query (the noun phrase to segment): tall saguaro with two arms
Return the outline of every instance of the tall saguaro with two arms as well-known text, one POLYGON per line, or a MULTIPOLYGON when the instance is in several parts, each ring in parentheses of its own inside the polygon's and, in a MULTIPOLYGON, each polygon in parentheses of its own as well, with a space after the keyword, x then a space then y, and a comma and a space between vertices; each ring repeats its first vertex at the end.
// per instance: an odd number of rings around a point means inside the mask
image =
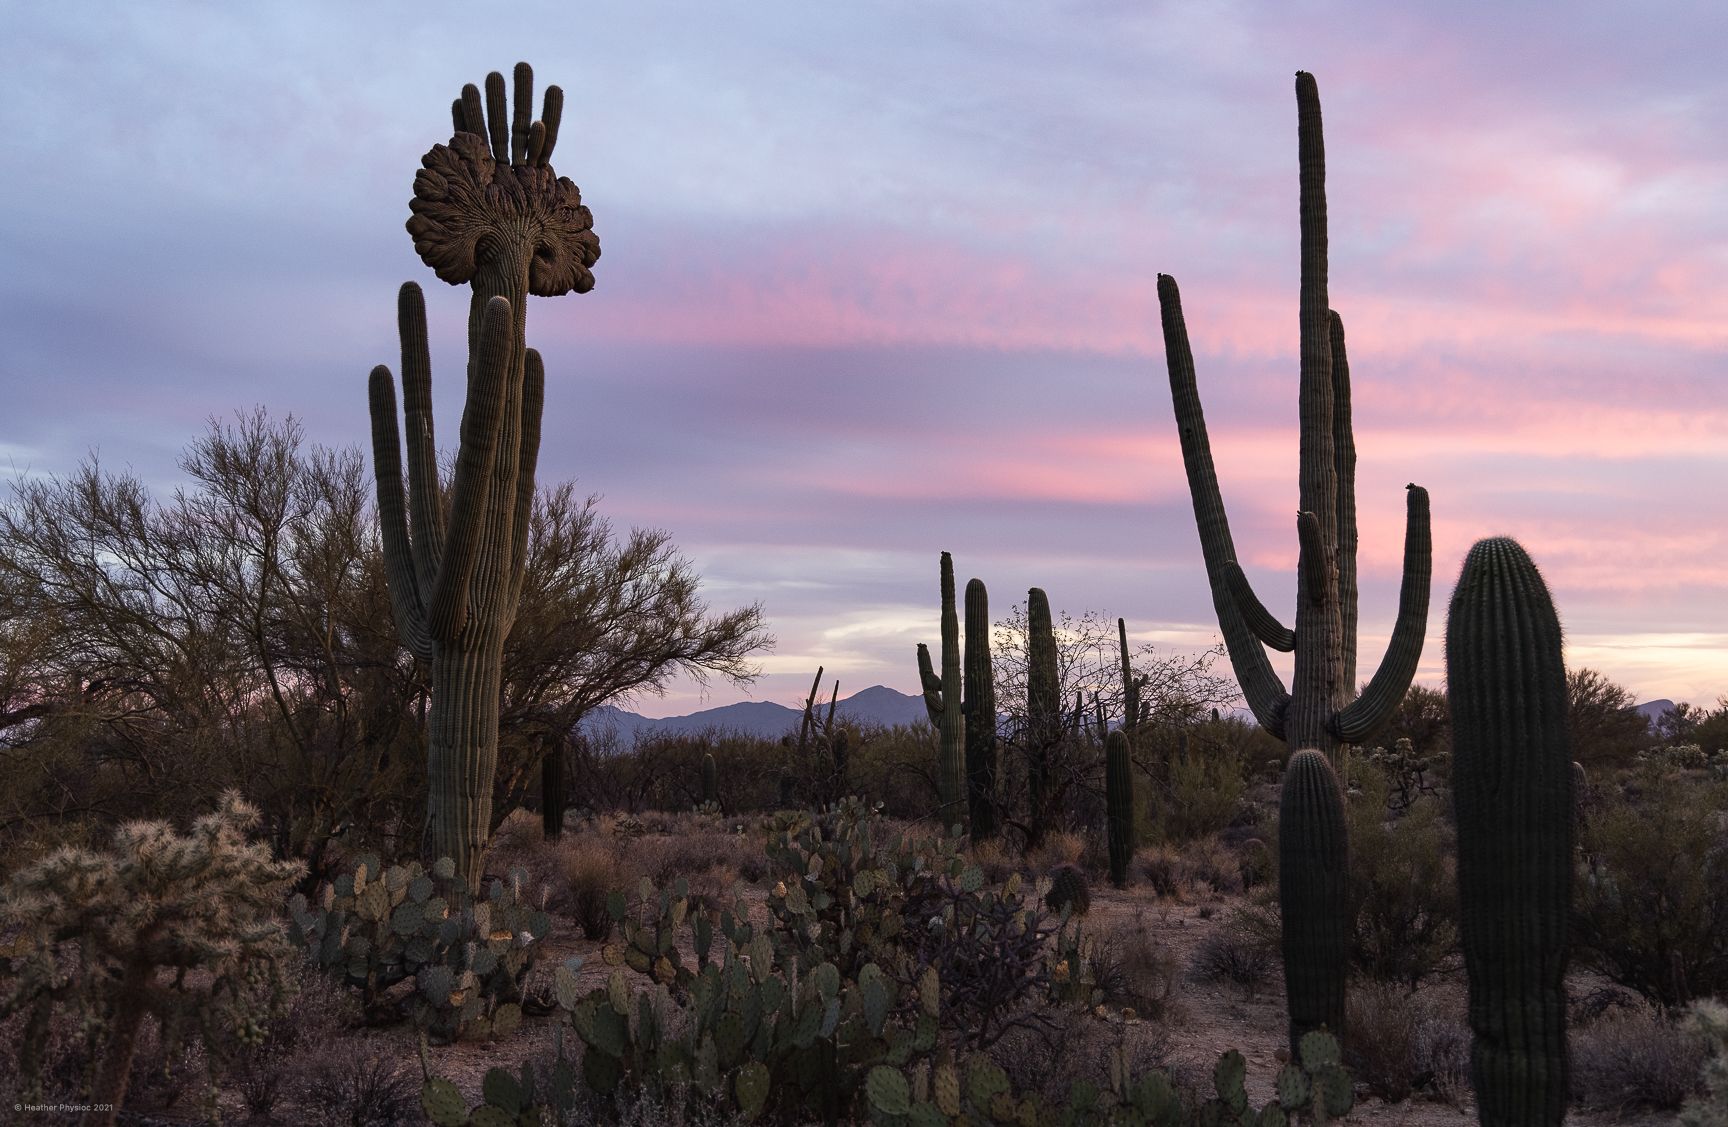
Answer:
POLYGON ((421 258, 446 283, 471 285, 466 401, 447 509, 440 485, 431 404, 429 355, 423 294, 415 283, 403 284, 399 301, 407 470, 406 496, 393 379, 386 365, 372 369, 369 388, 376 484, 387 576, 397 628, 405 647, 430 666, 428 853, 450 857, 470 890, 479 886, 496 766, 503 648, 521 595, 543 406, 544 372, 539 354, 525 345, 525 298, 590 291, 600 247, 576 184, 556 173, 549 162, 558 137, 563 98, 557 85, 546 88, 540 120, 532 120, 532 71, 521 62, 515 67, 513 116, 501 73, 488 74, 484 94, 470 83, 452 106, 454 136, 426 153, 416 178, 407 229, 421 258))

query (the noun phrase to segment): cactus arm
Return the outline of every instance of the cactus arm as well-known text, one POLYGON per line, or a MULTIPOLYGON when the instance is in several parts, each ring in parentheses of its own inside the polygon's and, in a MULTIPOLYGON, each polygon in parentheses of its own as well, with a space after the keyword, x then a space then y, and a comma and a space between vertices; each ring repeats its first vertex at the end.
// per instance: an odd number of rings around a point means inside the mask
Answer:
POLYGON ((942 680, 934 671, 927 645, 920 642, 917 646, 917 660, 919 668, 921 688, 929 722, 934 726, 940 725, 944 702, 942 680))
POLYGON ((535 475, 541 438, 544 400, 544 364, 537 350, 530 348, 525 351, 521 436, 510 561, 512 581, 508 597, 509 613, 514 614, 527 576, 526 560, 536 486, 535 475))
POLYGON ((1323 605, 1324 596, 1332 570, 1328 565, 1326 549, 1318 516, 1311 512, 1302 512, 1298 514, 1297 531, 1299 546, 1299 573, 1303 581, 1302 585, 1304 597, 1313 605, 1323 605))
POLYGON ((1247 626, 1264 645, 1279 652, 1291 652, 1295 647, 1294 633, 1287 627, 1283 626, 1258 598, 1238 563, 1230 559, 1224 566, 1226 584, 1247 626))
POLYGON ((940 726, 938 776, 940 797, 945 810, 953 812, 943 818, 945 822, 956 816, 963 825, 967 816, 964 746, 965 739, 963 707, 962 660, 954 568, 950 552, 942 552, 940 558, 941 635, 943 705, 940 726))
POLYGON ((500 164, 510 163, 510 142, 506 104, 506 89, 502 74, 495 71, 487 75, 485 89, 486 108, 489 127, 489 139, 494 158, 500 164))
POLYGON ((486 133, 480 90, 473 83, 464 84, 459 101, 462 113, 462 124, 459 131, 471 133, 484 138, 486 133))
POLYGON ((382 542, 393 615, 401 640, 418 660, 432 660, 432 645, 423 608, 421 590, 416 578, 405 513, 400 444, 393 383, 388 367, 380 364, 372 370, 369 381, 369 402, 371 418, 376 490, 382 542))
POLYGON ((1355 495, 1356 450, 1354 446, 1348 365, 1342 319, 1335 311, 1330 311, 1329 320, 1333 397, 1334 462, 1337 482, 1336 551, 1343 659, 1340 680, 1354 691, 1357 663, 1358 590, 1357 569, 1358 534, 1355 495))
POLYGON ((403 402, 410 487, 408 519, 411 523, 414 570, 421 592, 430 592, 435 584, 438 562, 442 557, 446 521, 439 481, 431 392, 430 361, 424 300, 420 286, 410 281, 400 288, 398 300, 398 321, 403 373, 403 402))
POLYGON ((1161 318, 1170 382, 1184 461, 1214 605, 1231 663, 1248 704, 1260 725, 1277 738, 1282 738, 1289 696, 1230 594, 1224 578, 1224 564, 1235 556, 1227 516, 1221 499, 1196 382, 1192 354, 1182 310, 1179 290, 1173 277, 1161 274, 1158 279, 1161 318))
POLYGON ((1431 582, 1431 536, 1429 500, 1426 489, 1410 483, 1407 487, 1407 525, 1399 610, 1385 656, 1362 694, 1332 718, 1332 732, 1345 743, 1358 743, 1391 716, 1409 689, 1422 651, 1427 620, 1431 582))
POLYGON ((549 163, 557 140, 563 105, 563 93, 560 86, 552 85, 547 87, 544 94, 542 114, 543 130, 543 142, 539 150, 538 164, 543 166, 549 163))
POLYGON ((485 503, 490 492, 504 414, 512 329, 509 302, 499 296, 487 303, 461 428, 461 440, 452 489, 453 497, 449 533, 427 616, 429 632, 440 642, 451 643, 466 623, 469 609, 470 585, 481 552, 485 503))
POLYGON ((510 164, 524 164, 531 127, 532 109, 532 68, 525 62, 518 62, 513 70, 514 88, 513 113, 511 136, 510 164))

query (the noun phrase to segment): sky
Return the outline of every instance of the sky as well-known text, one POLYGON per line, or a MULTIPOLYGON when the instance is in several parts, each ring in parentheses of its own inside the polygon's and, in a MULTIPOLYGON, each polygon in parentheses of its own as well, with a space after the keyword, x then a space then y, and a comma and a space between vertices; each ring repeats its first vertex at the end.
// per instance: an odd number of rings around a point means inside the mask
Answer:
POLYGON ((1406 481, 1430 490, 1435 560, 1428 639, 1416 679, 1441 685, 1445 604, 1472 541, 1514 535, 1544 570, 1568 636, 1568 665, 1597 668, 1637 696, 1711 703, 1728 692, 1728 201, 1728 19, 1715 2, 1528 6, 1497 3, 746 2, 29 4, 0 0, 0 126, 9 160, 0 191, 0 478, 68 474, 93 454, 167 495, 185 481, 175 463, 210 420, 263 406, 329 447, 366 444, 365 374, 396 358, 395 289, 412 278, 428 291, 437 418, 447 438, 460 412, 467 292, 437 282, 402 229, 421 154, 449 137, 449 103, 463 85, 524 59, 567 96, 555 167, 581 186, 603 248, 592 293, 531 301, 527 334, 548 365, 541 480, 596 493, 616 527, 661 527, 701 574, 711 608, 760 602, 776 642, 752 687, 678 680, 632 706, 657 717, 748 699, 798 704, 819 664, 845 695, 876 683, 916 691, 915 643, 939 641, 938 554, 988 583, 996 618, 1039 585, 1058 609, 1126 618, 1132 640, 1187 653, 1217 639, 1170 402, 1155 289, 1161 271, 1180 283, 1222 490, 1244 566, 1268 606, 1291 618, 1295 564, 1298 228, 1294 71, 1315 73, 1325 113, 1333 302, 1350 334, 1361 534, 1361 676, 1378 664, 1397 605, 1406 481))

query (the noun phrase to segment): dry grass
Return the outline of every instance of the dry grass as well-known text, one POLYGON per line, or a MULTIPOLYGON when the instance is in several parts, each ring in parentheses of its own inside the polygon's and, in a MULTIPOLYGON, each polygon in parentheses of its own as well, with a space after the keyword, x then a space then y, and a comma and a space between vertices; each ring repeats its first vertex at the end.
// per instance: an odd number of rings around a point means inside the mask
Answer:
POLYGON ((1457 1106, 1470 1089, 1469 1072, 1470 1034, 1458 1006, 1444 1004, 1430 995, 1413 994, 1395 985, 1368 982, 1351 987, 1347 1000, 1348 1037, 1344 1040, 1347 1064, 1357 1082, 1366 1086, 1370 1094, 1397 1103, 1420 1093, 1457 1106))
POLYGON ((1650 1006, 1640 1005, 1610 1009, 1589 1025, 1569 1031, 1572 1099, 1581 1106, 1623 1114, 1638 1109, 1677 1110, 1689 1095, 1701 1094, 1700 1075, 1708 1049, 1702 1040, 1650 1006))
POLYGON ((1144 847, 1136 851, 1133 867, 1156 894, 1183 902, 1192 902, 1219 894, 1235 894, 1243 891, 1244 885, 1241 865, 1236 854, 1221 842, 1217 835, 1210 835, 1178 845, 1158 844, 1144 847))

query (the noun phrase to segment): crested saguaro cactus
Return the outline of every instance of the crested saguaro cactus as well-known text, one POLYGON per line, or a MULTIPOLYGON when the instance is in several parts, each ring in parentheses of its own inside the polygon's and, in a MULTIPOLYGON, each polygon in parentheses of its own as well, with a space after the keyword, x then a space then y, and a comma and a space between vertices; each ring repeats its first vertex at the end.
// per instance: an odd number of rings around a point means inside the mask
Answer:
POLYGON ((965 823, 968 813, 965 744, 966 737, 962 681, 962 659, 952 557, 949 552, 941 552, 940 562, 942 674, 938 679, 932 669, 928 648, 920 643, 916 649, 927 714, 939 730, 938 789, 945 823, 953 818, 965 823))
POLYGON ((1229 655, 1249 707, 1263 727, 1294 750, 1316 748, 1335 760, 1340 748, 1360 740, 1392 714, 1408 688, 1420 657, 1427 616, 1431 568, 1428 496, 1422 487, 1407 485, 1407 525, 1399 612, 1387 653, 1362 695, 1356 697, 1357 539, 1349 378, 1342 321, 1329 307, 1324 150, 1319 98, 1314 77, 1301 71, 1296 76, 1299 141, 1301 254, 1300 285, 1300 440, 1297 605, 1293 629, 1281 625, 1254 594, 1239 565, 1218 487, 1177 285, 1169 275, 1159 275, 1158 288, 1169 375, 1185 465, 1214 604, 1229 655), (1261 645, 1294 654, 1293 684, 1287 692, 1261 645))
POLYGON ((382 539, 395 620, 403 644, 430 667, 428 855, 451 857, 471 891, 478 888, 490 819, 497 750, 502 651, 521 594, 542 416, 544 373, 539 354, 525 346, 525 298, 589 291, 600 246, 576 184, 557 175, 549 163, 558 135, 563 99, 559 87, 547 87, 540 121, 532 121, 532 72, 525 62, 514 69, 514 118, 507 117, 504 77, 495 71, 487 77, 485 95, 469 84, 452 107, 455 132, 448 145, 436 145, 423 157, 406 226, 423 261, 447 284, 471 284, 467 392, 448 513, 442 500, 434 439, 425 308, 420 288, 410 281, 398 297, 409 481, 405 498, 393 379, 383 364, 370 373, 370 412, 382 539))
POLYGON ((1565 1116, 1568 1080, 1564 989, 1571 909, 1574 769, 1568 735, 1568 698, 1559 621, 1543 579, 1525 551, 1512 539, 1496 538, 1476 542, 1467 556, 1448 610, 1446 642, 1447 681, 1453 732, 1453 769, 1462 942, 1468 976, 1473 1075, 1481 1123, 1488 1127, 1560 1124, 1565 1116))

